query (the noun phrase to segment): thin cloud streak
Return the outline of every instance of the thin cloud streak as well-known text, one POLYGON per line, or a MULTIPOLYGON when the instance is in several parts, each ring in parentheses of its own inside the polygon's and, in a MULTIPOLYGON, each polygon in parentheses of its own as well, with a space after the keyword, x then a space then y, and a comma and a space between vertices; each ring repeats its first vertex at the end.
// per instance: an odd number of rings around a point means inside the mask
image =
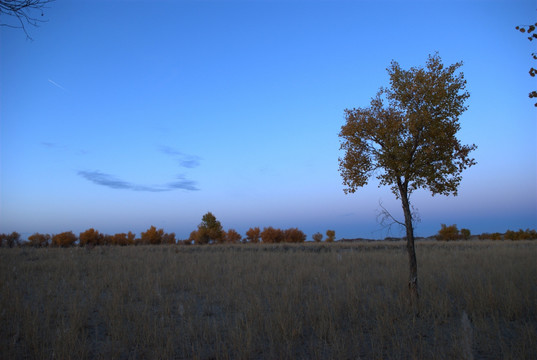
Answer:
POLYGON ((200 190, 196 186, 196 182, 191 180, 185 179, 181 177, 176 181, 163 186, 153 186, 139 185, 118 179, 109 174, 103 173, 99 171, 78 171, 78 175, 95 184, 115 189, 149 192, 162 192, 180 189, 194 191, 200 190))
POLYGON ((159 149, 164 154, 174 157, 176 157, 180 165, 181 166, 187 168, 195 168, 199 166, 201 159, 199 156, 187 154, 183 153, 168 146, 160 146, 159 149))
POLYGON ((62 86, 54 81, 50 79, 48 79, 49 82, 59 88, 65 91, 67 91, 67 89, 66 89, 62 86))
POLYGON ((195 191, 200 190, 196 187, 196 183, 197 182, 179 177, 178 176, 178 180, 167 185, 170 190, 175 189, 181 189, 195 191))

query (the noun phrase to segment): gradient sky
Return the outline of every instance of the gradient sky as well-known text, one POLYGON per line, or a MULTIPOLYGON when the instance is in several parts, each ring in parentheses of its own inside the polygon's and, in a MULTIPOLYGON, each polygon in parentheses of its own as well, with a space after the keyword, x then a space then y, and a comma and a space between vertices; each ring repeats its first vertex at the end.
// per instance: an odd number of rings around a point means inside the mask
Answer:
POLYGON ((536 46, 514 28, 537 21, 537 6, 534 0, 396 1, 225 1, 91 1, 57 0, 44 11, 48 22, 28 30, 34 41, 27 40, 23 30, 0 27, 0 232, 18 231, 24 238, 33 233, 80 232, 92 227, 104 233, 141 232, 153 225, 186 239, 207 211, 213 212, 226 229, 233 228, 243 234, 251 226, 298 227, 308 235, 334 228, 337 238, 403 236, 401 227, 383 228, 377 221, 380 201, 395 217, 402 218, 402 208, 388 188, 378 188, 375 181, 351 195, 345 195, 338 169, 339 131, 344 122, 343 109, 367 106, 379 87, 388 85, 387 68, 393 58, 404 68, 424 65, 428 55, 438 51, 446 65, 462 60, 469 93, 468 110, 460 119, 462 128, 458 136, 464 144, 476 143, 476 166, 464 171, 458 197, 433 196, 421 189, 410 200, 419 211, 421 222, 416 225, 416 235, 427 236, 436 233, 441 223, 456 224, 477 233, 537 227, 537 111, 528 95, 537 85, 528 73, 536 46))

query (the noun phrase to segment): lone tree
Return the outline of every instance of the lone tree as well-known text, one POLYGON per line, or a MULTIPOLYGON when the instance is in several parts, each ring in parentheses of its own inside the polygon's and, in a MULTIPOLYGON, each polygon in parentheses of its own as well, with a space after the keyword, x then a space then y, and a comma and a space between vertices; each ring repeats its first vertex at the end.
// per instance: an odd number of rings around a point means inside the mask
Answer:
POLYGON ((438 232, 437 236, 437 240, 450 241, 459 239, 460 235, 460 233, 456 225, 457 224, 455 224, 448 226, 445 224, 441 224, 441 228, 438 232))
POLYGON ((225 233, 221 224, 211 212, 209 212, 202 216, 202 222, 198 226, 197 231, 193 231, 189 238, 198 244, 206 244, 212 242, 210 241, 220 243, 224 241, 225 237, 225 233))
POLYGON ((409 263, 409 287, 411 303, 419 315, 419 296, 417 263, 414 242, 413 220, 410 203, 410 196, 413 191, 419 188, 429 189, 432 194, 457 195, 457 188, 462 178, 461 171, 477 163, 468 154, 475 149, 475 145, 462 145, 455 135, 460 128, 459 117, 467 108, 464 104, 469 95, 465 89, 466 83, 463 74, 456 71, 463 63, 457 63, 444 68, 439 54, 429 55, 425 68, 402 69, 398 63, 393 61, 387 70, 390 77, 390 87, 380 89, 367 108, 345 109, 346 124, 342 126, 340 134, 341 150, 345 151, 344 157, 339 159, 339 169, 345 186, 344 193, 354 193, 358 188, 366 185, 373 174, 381 181, 379 185, 389 185, 397 198, 401 200, 404 215, 409 263))
POLYGON ((15 19, 15 23, 5 23, 3 18, 0 26, 12 27, 13 28, 22 28, 28 39, 32 39, 29 34, 26 27, 28 25, 36 27, 41 23, 47 21, 40 18, 44 16, 43 10, 47 4, 55 0, 0 0, 0 15, 8 15, 15 19), (41 14, 36 15, 36 11, 41 14))

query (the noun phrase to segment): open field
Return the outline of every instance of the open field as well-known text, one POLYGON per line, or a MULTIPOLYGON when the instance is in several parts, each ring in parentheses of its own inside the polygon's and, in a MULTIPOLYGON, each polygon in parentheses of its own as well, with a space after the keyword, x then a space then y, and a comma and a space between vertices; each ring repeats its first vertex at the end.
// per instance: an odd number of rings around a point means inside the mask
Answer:
POLYGON ((352 244, 337 244, 99 247, 89 250, 82 248, 28 248, 0 249, 0 359, 354 359, 358 358, 479 359, 537 359, 537 241, 472 241, 467 242, 417 242, 417 251, 421 292, 421 317, 413 318, 407 303, 407 257, 403 242, 383 242, 352 244), (463 312, 468 314, 469 321, 464 320, 463 312))

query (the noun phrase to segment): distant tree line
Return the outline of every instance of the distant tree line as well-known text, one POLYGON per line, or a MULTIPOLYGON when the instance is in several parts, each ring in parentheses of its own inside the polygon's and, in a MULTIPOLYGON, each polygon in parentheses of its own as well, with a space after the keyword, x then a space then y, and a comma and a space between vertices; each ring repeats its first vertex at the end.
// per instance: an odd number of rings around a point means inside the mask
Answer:
MULTIPOLYGON (((198 226, 197 230, 192 231, 187 242, 194 244, 229 243, 264 243, 268 244, 279 243, 301 243, 306 241, 306 234, 297 228, 291 228, 284 230, 271 227, 266 227, 262 230, 258 227, 249 228, 246 232, 246 237, 242 238, 240 234, 235 229, 224 230, 221 224, 210 211, 202 217, 202 221, 198 226)), ((335 233, 332 229, 326 232, 331 234, 326 241, 333 241, 335 238, 335 233)))
MULTIPOLYGON (((537 231, 530 229, 524 230, 520 229, 517 231, 508 230, 503 234, 497 232, 493 233, 483 233, 474 237, 480 240, 533 240, 537 239, 537 231)), ((441 228, 436 235, 436 239, 440 241, 468 240, 472 238, 470 230, 463 228, 459 230, 455 224, 448 226, 445 224, 441 224, 441 228)))
MULTIPOLYGON (((177 240, 174 233, 165 233, 163 229, 158 229, 153 225, 138 237, 132 232, 110 235, 101 233, 93 228, 88 229, 77 236, 71 231, 63 232, 55 235, 36 233, 28 237, 27 241, 21 242, 19 233, 5 234, 0 234, 0 246, 5 247, 27 246, 38 247, 67 247, 76 246, 85 247, 104 246, 154 245, 165 244, 181 244, 185 245, 196 244, 200 245, 209 244, 264 243, 268 244, 279 243, 301 243, 306 241, 306 234, 297 228, 291 228, 284 230, 271 227, 265 227, 262 232, 259 227, 249 228, 244 239, 235 229, 224 230, 221 224, 210 211, 202 217, 202 221, 186 240, 177 240)), ((325 242, 333 242, 335 238, 335 230, 327 230, 325 242)), ((313 241, 322 241, 322 236, 319 232, 313 236, 313 241)))
MULTIPOLYGON (((212 213, 209 212, 203 216, 202 221, 186 240, 177 240, 175 233, 165 233, 163 229, 158 229, 153 225, 138 237, 132 232, 110 235, 104 234, 92 228, 80 233, 78 236, 71 231, 63 232, 55 235, 36 233, 28 237, 28 241, 21 241, 20 234, 16 232, 9 234, 0 234, 0 247, 16 247, 20 246, 43 247, 65 247, 78 246, 91 248, 97 246, 120 246, 174 244, 186 245, 195 244, 199 245, 214 244, 262 243, 266 244, 287 243, 302 243, 306 241, 306 234, 297 228, 291 228, 284 230, 269 226, 264 228, 254 227, 247 230, 244 239, 235 229, 224 230, 221 224, 212 213)), ((484 240, 537 240, 537 231, 529 229, 516 231, 508 230, 504 233, 484 233, 472 236, 470 230, 463 228, 459 230, 455 224, 451 225, 441 224, 441 228, 434 238, 440 241, 450 241, 475 239, 484 240)), ((317 242, 324 241, 330 243, 335 241, 335 230, 326 230, 326 238, 319 232, 312 235, 312 241, 317 242)))

